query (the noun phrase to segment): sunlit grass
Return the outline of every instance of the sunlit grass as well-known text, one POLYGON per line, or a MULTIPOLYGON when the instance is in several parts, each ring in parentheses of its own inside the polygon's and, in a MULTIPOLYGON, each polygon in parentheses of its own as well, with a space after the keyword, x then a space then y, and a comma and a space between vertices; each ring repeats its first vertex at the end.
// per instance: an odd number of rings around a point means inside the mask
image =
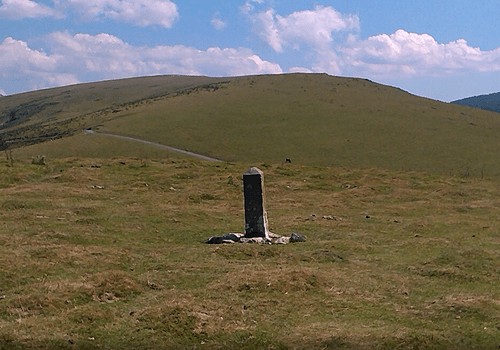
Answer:
POLYGON ((7 349, 60 349, 247 348, 434 349, 438 348, 471 349, 495 348, 500 345, 498 231, 500 198, 497 181, 370 169, 366 170, 312 166, 257 164, 264 172, 269 220, 273 232, 286 235, 296 231, 307 235, 307 242, 283 246, 253 245, 206 245, 202 243, 209 236, 243 231, 241 175, 251 164, 233 163, 209 163, 167 159, 160 161, 129 158, 105 159, 74 159, 50 160, 46 166, 31 165, 28 161, 17 161, 12 168, 0 162, 0 347, 7 349))

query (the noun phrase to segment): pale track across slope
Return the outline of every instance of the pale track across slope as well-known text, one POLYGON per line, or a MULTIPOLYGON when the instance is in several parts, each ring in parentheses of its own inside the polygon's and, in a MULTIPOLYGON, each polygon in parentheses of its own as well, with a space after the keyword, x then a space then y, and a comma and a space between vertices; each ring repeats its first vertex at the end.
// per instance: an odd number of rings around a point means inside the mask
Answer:
POLYGON ((135 138, 126 136, 106 133, 101 132, 97 132, 91 129, 87 129, 83 131, 87 134, 96 134, 106 136, 119 138, 137 142, 139 142, 154 146, 159 147, 191 156, 210 161, 221 162, 221 160, 202 155, 188 151, 161 144, 150 141, 135 138))

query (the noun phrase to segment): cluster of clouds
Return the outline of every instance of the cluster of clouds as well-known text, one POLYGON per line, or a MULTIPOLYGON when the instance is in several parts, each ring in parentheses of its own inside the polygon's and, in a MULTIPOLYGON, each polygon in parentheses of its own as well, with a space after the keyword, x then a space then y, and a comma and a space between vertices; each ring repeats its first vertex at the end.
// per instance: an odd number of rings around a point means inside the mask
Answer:
POLYGON ((30 77, 32 89, 73 84, 81 81, 80 77, 90 73, 98 76, 100 80, 150 75, 169 74, 223 76, 230 76, 254 74, 283 73, 278 64, 263 60, 248 48, 212 48, 201 50, 183 45, 144 47, 133 46, 110 34, 100 34, 96 35, 82 34, 71 35, 67 32, 54 32, 47 37, 51 50, 51 54, 29 48, 26 42, 7 37, 0 45, 0 76, 13 78, 30 77))
POLYGON ((461 39, 444 44, 437 42, 431 35, 423 34, 409 33, 403 30, 399 30, 390 35, 384 34, 370 37, 364 40, 357 41, 340 49, 344 63, 348 71, 380 77, 385 76, 406 77, 419 76, 443 76, 452 74, 472 72, 491 72, 500 70, 500 49, 485 51, 469 46, 466 40, 461 39))
POLYGON ((270 8, 265 11, 254 13, 255 8, 249 3, 242 9, 249 17, 253 24, 255 32, 277 52, 283 52, 285 47, 291 47, 298 50, 300 44, 304 44, 317 50, 328 50, 330 45, 334 39, 333 35, 338 35, 339 32, 359 31, 360 26, 358 16, 354 15, 343 15, 331 7, 316 6, 315 10, 308 10, 295 12, 285 16, 277 15, 274 9, 270 8))
POLYGON ((263 0, 249 0, 243 10, 251 18, 254 32, 276 52, 283 52, 286 47, 297 50, 304 44, 308 53, 316 57, 311 69, 296 67, 291 69, 336 74, 349 74, 361 76, 403 78, 414 76, 435 76, 475 71, 479 72, 500 71, 500 49, 485 51, 472 47, 463 39, 443 44, 436 41, 431 35, 411 33, 401 29, 390 35, 382 34, 370 37, 364 40, 359 39, 360 23, 358 16, 342 14, 331 7, 316 6, 314 10, 299 11, 285 16, 277 15, 273 9, 258 12, 254 4, 261 4, 263 0))
POLYGON ((0 17, 4 18, 13 19, 33 18, 44 17, 50 17, 61 18, 62 14, 58 11, 43 4, 28 0, 2 0, 2 4, 0 7, 0 17))
MULTIPOLYGON (((392 34, 382 34, 363 39, 359 39, 360 21, 357 15, 343 14, 329 6, 318 6, 310 10, 298 11, 285 15, 280 15, 263 0, 249 0, 240 7, 240 11, 247 17, 250 30, 278 56, 294 50, 311 60, 309 67, 299 65, 286 68, 286 72, 325 72, 330 74, 361 76, 374 79, 387 78, 405 78, 415 76, 438 76, 463 72, 487 72, 500 70, 500 49, 485 51, 472 47, 463 39, 447 43, 438 43, 431 35, 412 33, 400 30, 392 34)), ((215 47, 203 50, 181 45, 169 46, 133 46, 110 34, 74 34, 59 31, 49 34, 46 38, 50 53, 30 48, 26 42, 10 37, 5 38, 0 44, 0 77, 13 79, 21 77, 29 77, 32 89, 70 84, 86 80, 86 76, 92 74, 100 80, 135 76, 161 74, 176 74, 221 76, 255 74, 283 73, 284 69, 278 63, 265 60, 248 48, 221 48, 215 47)), ((0 18, 17 19, 51 17, 55 19, 65 18, 69 13, 77 14, 82 20, 110 19, 140 26, 161 26, 167 28, 172 27, 179 16, 177 5, 169 0, 53 0, 52 7, 30 0, 1 0, 0 18)), ((224 30, 227 24, 217 12, 212 18, 212 25, 218 30, 224 30)))
POLYGON ((65 18, 69 13, 76 14, 83 20, 87 21, 102 18, 107 18, 139 26, 157 25, 170 28, 179 15, 176 4, 169 0, 53 0, 55 6, 51 7, 31 0, 2 0, 2 4, 0 7, 0 18, 15 19, 50 17, 57 19, 65 18))

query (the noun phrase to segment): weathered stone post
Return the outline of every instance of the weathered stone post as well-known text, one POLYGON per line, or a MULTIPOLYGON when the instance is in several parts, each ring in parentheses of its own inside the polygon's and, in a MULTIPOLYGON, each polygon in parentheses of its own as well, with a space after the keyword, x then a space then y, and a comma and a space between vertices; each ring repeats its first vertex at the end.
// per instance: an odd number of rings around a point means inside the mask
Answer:
POLYGON ((261 237, 269 240, 268 222, 267 215, 265 208, 264 176, 262 171, 256 167, 252 167, 243 174, 244 197, 245 219, 245 238, 250 238, 261 237))

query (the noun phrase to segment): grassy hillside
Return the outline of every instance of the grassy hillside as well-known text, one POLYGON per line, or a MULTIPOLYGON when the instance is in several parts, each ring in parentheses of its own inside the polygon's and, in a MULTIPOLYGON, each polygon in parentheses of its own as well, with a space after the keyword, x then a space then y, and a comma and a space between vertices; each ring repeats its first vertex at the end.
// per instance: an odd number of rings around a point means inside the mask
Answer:
POLYGON ((181 76, 158 76, 129 79, 125 79, 74 85, 25 93, 0 98, 0 130, 8 130, 18 125, 26 125, 53 120, 61 121, 69 118, 78 117, 91 112, 132 102, 138 102, 167 94, 179 90, 183 90, 195 86, 207 84, 221 80, 217 78, 181 76))
POLYGON ((126 142, 123 152, 115 147, 105 147, 101 137, 102 148, 86 144, 92 137, 83 138, 80 131, 87 126, 105 132, 137 137, 228 161, 279 163, 288 158, 299 164, 366 168, 375 167, 394 170, 413 170, 450 175, 485 177, 500 177, 500 155, 497 151, 500 147, 500 120, 498 114, 417 97, 400 90, 361 79, 342 78, 319 74, 290 74, 286 75, 254 76, 214 80, 191 77, 191 85, 182 82, 185 77, 174 77, 180 81, 174 86, 167 77, 124 80, 117 83, 112 95, 105 94, 108 104, 116 98, 115 106, 99 105, 100 111, 89 112, 97 106, 88 109, 71 123, 73 134, 81 136, 68 138, 13 152, 16 157, 28 157, 41 153, 51 157, 80 156, 108 157, 119 156, 140 156, 133 150, 134 143, 126 142), (145 86, 156 89, 153 98, 143 97, 154 93, 142 91, 145 86), (127 99, 134 102, 121 103, 127 99))
POLYGON ((298 231, 308 236, 307 242, 280 246, 241 244, 214 246, 201 244, 209 236, 243 231, 241 176, 250 164, 177 161, 142 161, 134 159, 77 159, 52 160, 44 167, 25 161, 8 168, 4 160, 0 164, 0 349, 326 349, 495 349, 500 345, 500 267, 498 245, 500 195, 497 181, 440 177, 417 173, 302 166, 295 164, 258 166, 264 171, 269 220, 272 231, 285 236, 298 231))
POLYGON ((219 82, 219 78, 179 76, 158 76, 108 81, 75 85, 26 93, 4 97, 0 98, 0 149, 15 148, 75 135, 85 127, 87 122, 86 115, 98 111, 116 112, 119 106, 126 104, 141 105, 152 99, 179 91, 188 91, 193 87, 219 82))

